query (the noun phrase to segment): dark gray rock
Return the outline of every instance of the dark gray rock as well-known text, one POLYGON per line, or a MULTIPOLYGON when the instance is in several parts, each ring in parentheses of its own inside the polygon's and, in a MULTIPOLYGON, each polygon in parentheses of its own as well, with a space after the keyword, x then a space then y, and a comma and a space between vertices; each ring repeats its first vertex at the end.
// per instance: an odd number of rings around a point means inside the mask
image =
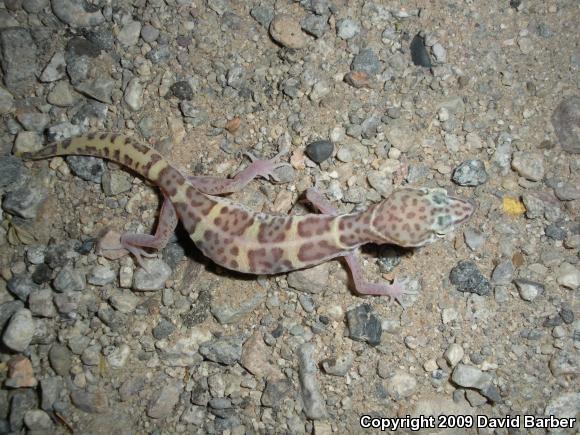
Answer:
POLYGON ((14 28, 3 29, 0 33, 1 65, 4 72, 3 81, 10 92, 17 94, 24 93, 31 88, 36 81, 37 65, 38 54, 37 53, 37 47, 29 31, 23 28, 16 27, 14 28))
POLYGON ((565 151, 576 154, 580 153, 580 97, 575 95, 563 100, 555 109, 551 119, 554 129, 560 144, 565 151))
POLYGON ((465 161, 455 168, 453 174, 452 178, 455 183, 462 186, 478 186, 483 184, 489 179, 483 161, 476 159, 465 161))
POLYGON ((318 140, 307 145, 305 152, 309 158, 313 161, 317 163, 321 163, 331 157, 334 150, 334 146, 333 143, 327 140, 318 140))
POLYGON ((87 181, 100 184, 102 180, 102 176, 105 170, 105 166, 103 160, 97 157, 85 156, 67 156, 66 160, 74 174, 87 181))
POLYGON ((458 263, 458 265, 453 268, 450 274, 450 282, 456 286, 458 291, 465 292, 475 293, 482 296, 490 294, 491 290, 491 285, 488 279, 481 274, 475 263, 468 261, 463 261, 458 263))
POLYGON ((382 333, 381 321, 372 313, 372 307, 368 304, 362 304, 355 308, 347 311, 346 315, 349 333, 349 337, 354 340, 366 342, 373 346, 379 345, 382 333))
POLYGON ((381 66, 380 61, 378 57, 372 49, 363 49, 355 56, 352 62, 351 66, 351 70, 356 71, 362 71, 372 75, 380 73, 381 66))
POLYGON ((223 338, 215 339, 200 345, 199 353, 209 360, 226 365, 233 365, 240 360, 242 351, 243 338, 239 337, 225 337, 223 338))
POLYGON ((411 56, 412 61, 415 65, 430 68, 432 64, 429 53, 426 47, 424 42, 424 38, 419 34, 414 36, 410 46, 411 56))

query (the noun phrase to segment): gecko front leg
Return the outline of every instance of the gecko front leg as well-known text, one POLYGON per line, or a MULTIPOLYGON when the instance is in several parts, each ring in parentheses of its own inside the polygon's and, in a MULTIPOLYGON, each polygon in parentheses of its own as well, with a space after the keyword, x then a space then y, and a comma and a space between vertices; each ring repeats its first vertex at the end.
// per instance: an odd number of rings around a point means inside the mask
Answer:
MULTIPOLYGON (((384 283, 371 283, 365 279, 355 251, 344 256, 347 265, 350 270, 355 288, 356 292, 362 295, 390 296, 398 301, 400 296, 405 292, 405 288, 404 284, 406 280, 395 280, 392 285, 384 283)), ((319 191, 314 188, 310 188, 305 192, 306 199, 316 208, 324 214, 334 215, 338 215, 336 208, 323 198, 319 191)))

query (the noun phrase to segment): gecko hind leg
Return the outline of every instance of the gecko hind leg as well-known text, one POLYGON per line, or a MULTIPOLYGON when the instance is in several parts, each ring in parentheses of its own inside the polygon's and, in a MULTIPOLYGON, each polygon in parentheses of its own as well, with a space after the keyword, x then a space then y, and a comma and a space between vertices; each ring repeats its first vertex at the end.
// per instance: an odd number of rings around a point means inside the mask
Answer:
POLYGON ((169 199, 165 197, 160 213, 157 227, 154 235, 130 233, 125 233, 120 236, 120 242, 121 246, 132 254, 135 258, 138 264, 143 268, 147 270, 144 264, 142 257, 152 257, 156 255, 148 252, 143 248, 150 248, 158 250, 163 249, 167 244, 176 227, 178 220, 174 207, 169 199))
MULTIPOLYGON (((359 263, 356 252, 352 252, 344 256, 344 257, 352 276, 355 289, 359 294, 364 295, 389 296, 401 304, 399 298, 406 292, 405 285, 408 279, 396 280, 392 284, 378 283, 372 283, 366 280, 359 263)), ((307 200, 323 214, 338 215, 337 209, 325 199, 317 189, 313 188, 308 188, 305 194, 307 200)))

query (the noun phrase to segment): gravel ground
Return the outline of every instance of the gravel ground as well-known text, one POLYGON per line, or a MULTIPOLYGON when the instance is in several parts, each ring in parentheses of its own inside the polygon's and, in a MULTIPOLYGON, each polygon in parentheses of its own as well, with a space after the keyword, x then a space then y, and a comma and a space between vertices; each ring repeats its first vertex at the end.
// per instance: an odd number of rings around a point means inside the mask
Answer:
MULTIPOLYGON (((1 113, 0 146, 0 432, 21 433, 316 433, 359 433, 361 415, 385 418, 382 424, 411 424, 395 417, 441 416, 434 424, 463 425, 462 432, 507 434, 512 420, 498 420, 505 428, 477 427, 477 417, 520 417, 520 433, 545 433, 544 420, 534 420, 537 429, 523 427, 524 417, 580 418, 580 331, 578 290, 580 283, 580 141, 579 40, 580 4, 576 1, 349 1, 307 0, 286 2, 209 0, 94 1, 89 8, 76 0, 5 0, 0 6, 1 113), (14 155, 91 131, 116 131, 151 144, 187 173, 229 176, 246 165, 242 152, 268 157, 286 149, 291 167, 281 172, 279 185, 259 179, 231 198, 257 210, 284 214, 305 212, 298 196, 314 185, 343 212, 363 209, 401 186, 440 187, 479 203, 475 216, 451 235, 419 250, 372 246, 364 250, 364 271, 374 281, 408 277, 410 291, 399 305, 384 298, 361 298, 350 290, 347 273, 339 261, 275 277, 249 277, 221 269, 202 257, 181 230, 156 259, 149 260, 149 274, 128 257, 110 261, 95 254, 95 243, 105 230, 150 232, 159 210, 159 191, 134 175, 100 159, 77 157, 30 163, 14 155)), ((552 420, 551 433, 574 433, 579 429, 555 428, 552 420)))

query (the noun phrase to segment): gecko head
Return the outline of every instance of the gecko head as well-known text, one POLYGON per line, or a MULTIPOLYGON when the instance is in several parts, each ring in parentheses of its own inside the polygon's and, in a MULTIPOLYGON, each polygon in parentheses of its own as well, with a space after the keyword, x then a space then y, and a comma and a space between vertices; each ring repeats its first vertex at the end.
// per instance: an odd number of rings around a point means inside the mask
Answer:
POLYGON ((380 204, 373 221, 373 229, 382 235, 386 243, 394 243, 401 246, 410 247, 417 247, 425 245, 449 233, 459 224, 467 220, 474 212, 475 206, 466 200, 448 195, 444 189, 411 189, 407 188, 396 191, 380 204))

